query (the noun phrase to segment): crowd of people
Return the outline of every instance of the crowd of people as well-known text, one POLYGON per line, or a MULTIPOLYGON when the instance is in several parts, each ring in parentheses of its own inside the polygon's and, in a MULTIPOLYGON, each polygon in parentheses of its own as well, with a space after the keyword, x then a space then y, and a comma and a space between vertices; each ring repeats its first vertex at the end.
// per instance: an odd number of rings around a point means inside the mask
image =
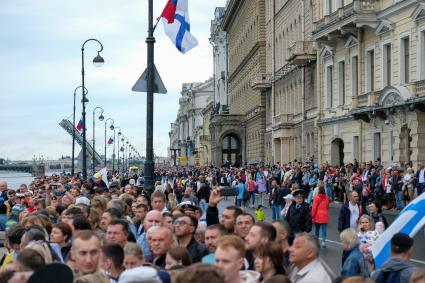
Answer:
POLYGON ((95 174, 85 181, 76 176, 62 175, 35 178, 29 186, 24 184, 17 188, 9 188, 5 181, 0 180, 0 231, 5 231, 7 252, 1 260, 0 282, 25 282, 48 268, 67 268, 69 272, 51 272, 58 281, 67 282, 66 276, 75 282, 220 282, 230 283, 253 282, 290 282, 294 283, 313 282, 425 282, 425 270, 419 269, 410 262, 414 240, 404 233, 395 233, 391 240, 391 256, 379 269, 375 266, 370 248, 390 224, 382 213, 383 209, 400 209, 423 192, 425 181, 425 167, 419 163, 416 174, 409 163, 403 168, 396 165, 384 169, 379 159, 374 162, 349 164, 341 168, 325 164, 318 166, 310 162, 294 162, 270 166, 214 167, 192 168, 179 167, 157 168, 155 188, 151 191, 143 188, 143 176, 128 174, 124 176, 95 174), (339 202, 338 228, 342 245, 342 266, 340 274, 336 274, 319 254, 321 249, 326 249, 327 227, 329 220, 329 206, 332 201, 339 202), (272 212, 272 219, 266 219, 264 210, 269 207, 272 212))

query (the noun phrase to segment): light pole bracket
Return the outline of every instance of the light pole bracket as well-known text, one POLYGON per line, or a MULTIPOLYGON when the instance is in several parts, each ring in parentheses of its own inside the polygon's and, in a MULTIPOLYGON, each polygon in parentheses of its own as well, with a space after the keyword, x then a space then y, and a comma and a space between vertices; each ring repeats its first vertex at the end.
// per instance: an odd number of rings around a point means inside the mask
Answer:
MULTIPOLYGON (((153 66, 154 72, 153 94, 154 93, 158 93, 165 94, 167 93, 167 89, 166 89, 164 84, 155 65, 153 66)), ((147 83, 148 75, 147 77, 148 72, 148 68, 145 69, 145 70, 138 80, 132 88, 132 91, 137 92, 147 92, 147 83)))

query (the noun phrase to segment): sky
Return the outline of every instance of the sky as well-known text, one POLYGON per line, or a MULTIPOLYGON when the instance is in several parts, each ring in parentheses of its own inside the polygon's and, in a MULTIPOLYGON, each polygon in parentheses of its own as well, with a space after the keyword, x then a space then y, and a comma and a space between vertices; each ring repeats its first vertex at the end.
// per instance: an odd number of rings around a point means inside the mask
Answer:
MULTIPOLYGON (((64 118, 72 118, 73 99, 74 89, 81 85, 81 46, 86 39, 95 38, 102 42, 104 50, 101 54, 106 63, 100 68, 93 66, 92 61, 100 47, 95 41, 85 44, 85 80, 89 102, 86 106, 87 139, 91 142, 93 134, 93 109, 98 106, 103 108, 105 118, 113 118, 115 126, 121 127, 123 134, 141 155, 145 156, 146 94, 130 90, 146 67, 146 46, 148 7, 148 0, 64 0, 60 1, 52 0, 0 0, 0 157, 15 160, 29 160, 42 157, 50 160, 71 155, 72 139, 58 124, 64 118)), ((213 19, 215 7, 225 5, 225 0, 204 1, 200 0, 190 0, 189 7, 192 34, 198 39, 199 45, 184 55, 179 52, 165 34, 161 22, 156 29, 155 64, 169 93, 155 94, 154 131, 154 150, 156 155, 166 156, 169 137, 170 123, 175 121, 182 83, 204 81, 212 76, 212 47, 208 41, 211 20, 213 19)), ((104 122, 95 121, 96 151, 104 153, 104 122)), ((167 0, 154 0, 154 18, 158 18, 167 0)), ((77 123, 81 116, 81 95, 78 91, 76 117, 77 123)), ((106 150, 109 157, 112 153, 112 146, 106 150)), ((107 138, 114 134, 108 130, 107 138)), ((81 150, 77 144, 76 155, 81 150)))

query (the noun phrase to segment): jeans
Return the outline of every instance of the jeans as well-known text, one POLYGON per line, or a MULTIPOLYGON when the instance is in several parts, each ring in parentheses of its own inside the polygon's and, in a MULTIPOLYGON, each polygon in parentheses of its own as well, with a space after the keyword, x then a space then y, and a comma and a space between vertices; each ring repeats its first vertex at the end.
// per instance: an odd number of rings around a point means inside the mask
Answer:
POLYGON ((208 205, 205 199, 201 199, 199 203, 199 206, 202 212, 203 215, 206 211, 208 207, 208 205))
POLYGON ((280 220, 281 218, 280 213, 282 209, 282 206, 280 205, 274 205, 273 203, 272 208, 272 220, 280 220))
POLYGON ((243 199, 236 199, 236 206, 241 207, 242 205, 243 199))
POLYGON ((315 235, 318 239, 319 237, 319 231, 321 227, 322 233, 322 242, 325 242, 327 237, 327 224, 316 223, 314 224, 315 226, 315 235))
POLYGON ((253 192, 249 192, 250 199, 252 203, 253 207, 255 203, 255 191, 251 191, 253 192))
POLYGON ((425 183, 418 183, 417 190, 417 195, 418 197, 421 193, 422 194, 423 191, 425 187, 425 183))
POLYGON ((403 191, 395 191, 396 207, 399 208, 403 208, 402 200, 403 196, 403 191))

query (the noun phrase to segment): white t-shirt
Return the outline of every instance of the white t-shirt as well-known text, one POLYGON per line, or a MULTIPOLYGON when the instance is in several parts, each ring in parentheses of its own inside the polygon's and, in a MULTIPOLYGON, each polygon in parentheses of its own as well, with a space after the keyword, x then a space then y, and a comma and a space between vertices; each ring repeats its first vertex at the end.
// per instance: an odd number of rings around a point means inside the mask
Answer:
POLYGON ((357 221, 359 219, 360 213, 359 208, 357 204, 356 205, 352 205, 350 201, 349 203, 349 210, 351 211, 350 218, 350 227, 356 229, 357 229, 358 224, 357 221))

